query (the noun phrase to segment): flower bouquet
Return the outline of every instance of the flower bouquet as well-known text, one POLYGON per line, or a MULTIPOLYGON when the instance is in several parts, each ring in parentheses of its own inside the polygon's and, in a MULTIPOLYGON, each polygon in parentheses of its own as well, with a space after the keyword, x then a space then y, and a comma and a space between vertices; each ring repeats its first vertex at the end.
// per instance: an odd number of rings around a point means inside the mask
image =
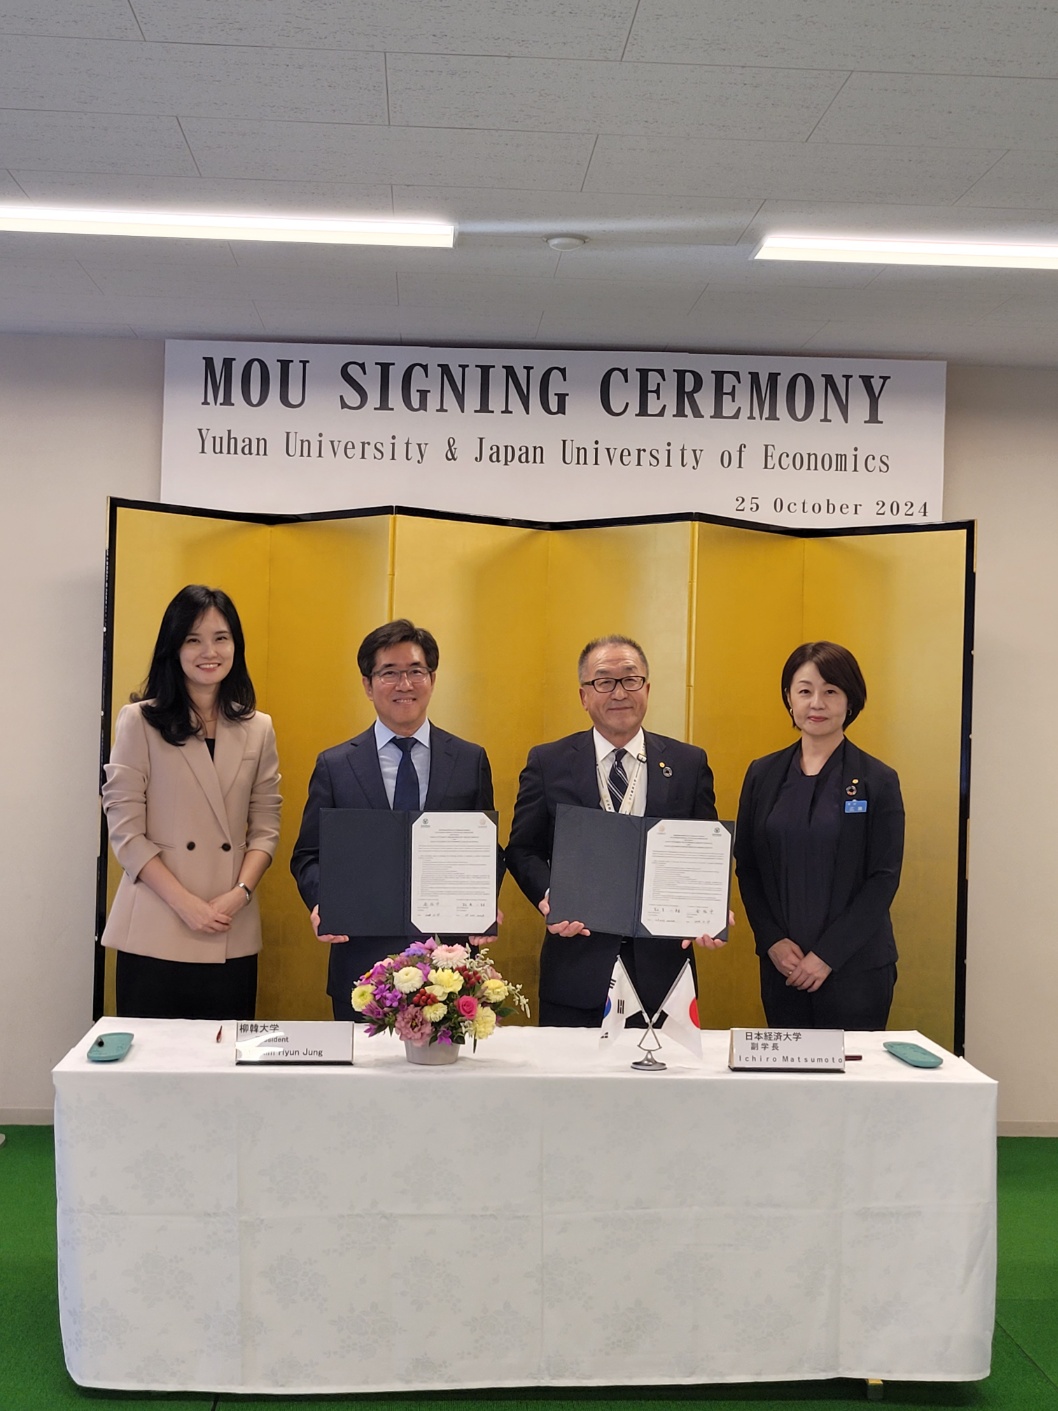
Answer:
POLYGON ((483 947, 474 954, 462 944, 445 945, 430 938, 376 963, 361 979, 351 994, 352 1007, 366 1018, 368 1036, 390 1031, 415 1050, 435 1044, 447 1048, 490 1037, 499 1022, 516 1008, 528 1014, 529 1008, 520 986, 504 980, 483 947))

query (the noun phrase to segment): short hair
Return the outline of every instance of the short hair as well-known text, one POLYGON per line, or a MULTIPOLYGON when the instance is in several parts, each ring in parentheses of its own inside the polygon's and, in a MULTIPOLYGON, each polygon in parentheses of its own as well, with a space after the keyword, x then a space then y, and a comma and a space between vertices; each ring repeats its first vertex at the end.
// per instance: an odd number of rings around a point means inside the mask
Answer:
POLYGON ((578 680, 582 680, 585 666, 588 658, 592 652, 598 648, 606 646, 627 646, 636 652, 643 664, 645 676, 649 677, 649 665, 644 650, 638 642, 627 636, 619 634, 613 634, 594 639, 588 642, 582 650, 578 659, 578 680))
POLYGON ((802 644, 791 653, 782 670, 781 687, 784 705, 789 709, 789 693, 795 673, 806 664, 814 664, 825 682, 839 688, 845 693, 848 703, 845 724, 851 724, 858 716, 866 704, 867 690, 861 670, 853 654, 845 647, 829 641, 817 641, 802 644))
POLYGON ((144 702, 142 713, 147 723, 157 729, 168 744, 181 746, 200 729, 200 723, 193 711, 179 657, 181 649, 197 621, 209 610, 215 608, 224 619, 231 633, 234 651, 231 669, 217 687, 218 710, 230 721, 244 720, 254 714, 256 704, 255 691, 246 666, 244 633, 234 603, 223 590, 192 584, 181 589, 166 607, 159 630, 147 678, 141 694, 134 693, 130 699, 144 702))
POLYGON ((439 650, 436 640, 428 630, 418 627, 406 617, 382 625, 369 632, 362 642, 357 653, 357 661, 362 677, 371 678, 378 651, 407 642, 417 645, 422 649, 427 668, 432 673, 436 671, 439 661, 439 650))

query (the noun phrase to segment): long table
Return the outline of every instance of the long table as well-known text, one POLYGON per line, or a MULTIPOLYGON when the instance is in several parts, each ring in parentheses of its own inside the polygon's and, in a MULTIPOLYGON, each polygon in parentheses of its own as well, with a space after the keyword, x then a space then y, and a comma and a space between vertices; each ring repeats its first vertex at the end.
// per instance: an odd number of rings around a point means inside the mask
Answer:
POLYGON ((842 1074, 730 1073, 726 1033, 703 1033, 703 1060, 667 1044, 665 1074, 632 1072, 633 1044, 600 1051, 593 1031, 506 1029, 449 1068, 412 1067, 393 1038, 357 1038, 354 1068, 234 1067, 233 1026, 168 1021, 127 1020, 136 1037, 128 1058, 110 1066, 86 1061, 90 1041, 123 1021, 103 1020, 55 1068, 60 1314, 67 1368, 80 1386, 134 1390, 309 1394, 474 1387, 683 1384, 844 1377, 939 1381, 983 1379, 989 1372, 995 1284, 995 1083, 950 1054, 938 1070, 912 1070, 881 1050, 883 1038, 920 1035, 849 1034, 847 1049, 863 1056, 842 1074))

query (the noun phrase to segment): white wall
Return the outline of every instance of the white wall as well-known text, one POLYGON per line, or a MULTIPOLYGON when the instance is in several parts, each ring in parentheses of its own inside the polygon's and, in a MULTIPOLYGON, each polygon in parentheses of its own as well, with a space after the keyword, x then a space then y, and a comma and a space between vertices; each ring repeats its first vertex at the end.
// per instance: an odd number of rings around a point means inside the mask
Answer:
POLYGON ((1058 370, 962 368, 949 372, 945 515, 979 520, 971 808, 967 1015, 967 1058, 1000 1081, 1000 1116, 1004 1132, 1058 1132, 1058 740, 1054 726, 1058 703, 1058 370))
POLYGON ((159 490, 163 346, 129 339, 0 336, 0 600, 4 607, 0 704, 0 776, 4 805, 0 818, 0 1120, 48 1121, 52 1105, 50 1068, 91 1024, 95 857, 98 847, 98 745, 107 495, 156 500, 159 490))
MULTIPOLYGON (((47 1121, 51 1103, 50 1068, 90 1023, 94 873, 98 834, 97 758, 106 496, 152 499, 158 496, 163 348, 160 344, 123 340, 0 336, 0 562, 6 618, 2 634, 5 688, 0 697, 0 771, 6 803, 0 826, 0 1120, 47 1121)), ((1000 1113, 1007 1130, 1058 1132, 1058 906, 1053 879, 1058 871, 1058 748, 1052 747, 1051 720, 1058 698, 1055 607, 1058 591, 1058 371, 1019 369, 951 369, 949 382, 946 514, 980 520, 974 737, 967 1029, 967 1057, 1000 1080, 1000 1113)), ((915 681, 907 682, 907 706, 915 709, 915 681)))

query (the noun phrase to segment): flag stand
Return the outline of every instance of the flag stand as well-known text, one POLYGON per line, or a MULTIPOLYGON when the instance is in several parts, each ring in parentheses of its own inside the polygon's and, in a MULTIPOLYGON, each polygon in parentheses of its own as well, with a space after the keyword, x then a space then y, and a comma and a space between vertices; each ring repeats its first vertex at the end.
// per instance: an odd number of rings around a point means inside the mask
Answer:
POLYGON ((661 1048, 660 1040, 654 1030, 652 1021, 648 1019, 647 1027, 638 1047, 644 1051, 645 1057, 632 1063, 630 1068, 642 1072, 657 1072, 666 1071, 667 1065, 657 1059, 655 1055, 661 1048), (650 1039, 654 1040, 653 1047, 648 1043, 650 1039))

